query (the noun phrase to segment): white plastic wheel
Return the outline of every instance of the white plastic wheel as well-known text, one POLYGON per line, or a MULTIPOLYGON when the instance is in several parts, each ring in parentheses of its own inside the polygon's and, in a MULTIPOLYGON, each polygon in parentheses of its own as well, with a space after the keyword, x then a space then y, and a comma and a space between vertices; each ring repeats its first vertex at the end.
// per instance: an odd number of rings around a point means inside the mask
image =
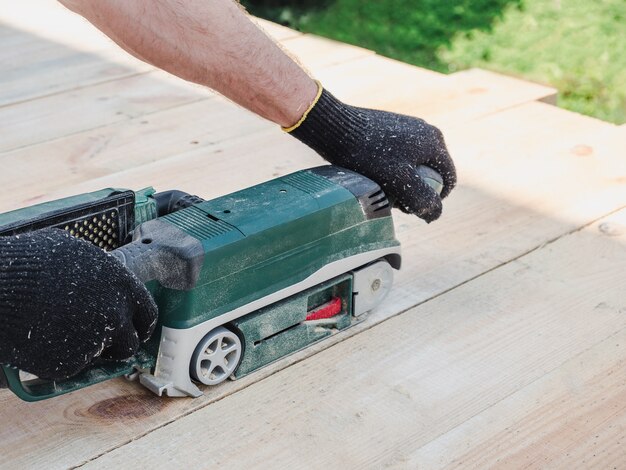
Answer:
POLYGON ((190 367, 190 371, 192 378, 206 385, 216 385, 224 381, 233 374, 239 364, 242 353, 242 346, 241 341, 237 335, 233 332, 224 327, 218 327, 207 334, 198 345, 193 355, 190 367))
POLYGON ((391 289, 393 282, 393 269, 389 263, 385 260, 381 260, 361 269, 354 271, 353 288, 355 294, 354 301, 354 315, 359 316, 370 311, 379 305, 387 295, 391 289))

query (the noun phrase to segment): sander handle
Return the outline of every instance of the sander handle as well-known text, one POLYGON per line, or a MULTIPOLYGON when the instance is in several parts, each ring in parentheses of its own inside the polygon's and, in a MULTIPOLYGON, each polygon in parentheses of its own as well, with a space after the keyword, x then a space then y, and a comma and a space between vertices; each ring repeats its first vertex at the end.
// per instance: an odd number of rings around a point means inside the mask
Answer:
POLYGON ((417 175, 427 184, 438 194, 440 195, 444 187, 443 177, 435 170, 428 166, 424 165, 419 165, 416 170, 417 175))

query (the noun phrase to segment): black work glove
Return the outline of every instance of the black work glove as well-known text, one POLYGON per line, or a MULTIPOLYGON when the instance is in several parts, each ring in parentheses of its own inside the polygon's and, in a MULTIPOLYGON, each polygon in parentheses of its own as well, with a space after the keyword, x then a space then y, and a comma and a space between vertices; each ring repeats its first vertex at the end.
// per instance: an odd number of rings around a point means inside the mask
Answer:
POLYGON ((297 126, 285 130, 317 152, 329 162, 357 172, 377 182, 389 196, 395 200, 395 206, 407 213, 414 214, 428 222, 436 220, 442 212, 441 200, 447 196, 456 184, 456 172, 440 130, 420 119, 388 112, 355 107, 344 104, 324 89, 319 98, 297 126), (437 171, 443 177, 444 187, 440 196, 417 175, 416 168, 421 165, 426 165, 437 171))
POLYGON ((46 229, 18 236, 0 237, 0 363, 13 366, 42 378, 58 380, 74 375, 83 369, 96 357, 118 360, 129 358, 136 352, 141 342, 149 338, 153 331, 157 320, 157 307, 143 284, 117 259, 85 241, 77 239, 60 229, 46 229))

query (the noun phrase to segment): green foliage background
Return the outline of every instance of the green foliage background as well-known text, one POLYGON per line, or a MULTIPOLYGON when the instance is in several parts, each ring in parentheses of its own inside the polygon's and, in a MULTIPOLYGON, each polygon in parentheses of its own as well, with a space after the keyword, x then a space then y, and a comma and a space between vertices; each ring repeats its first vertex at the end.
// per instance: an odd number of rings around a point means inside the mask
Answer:
POLYGON ((626 0, 316 0, 245 0, 241 1, 252 13, 306 32, 310 32, 372 49, 381 54, 423 67, 446 73, 470 67, 480 67, 550 84, 559 89, 559 106, 620 124, 626 122, 626 0))

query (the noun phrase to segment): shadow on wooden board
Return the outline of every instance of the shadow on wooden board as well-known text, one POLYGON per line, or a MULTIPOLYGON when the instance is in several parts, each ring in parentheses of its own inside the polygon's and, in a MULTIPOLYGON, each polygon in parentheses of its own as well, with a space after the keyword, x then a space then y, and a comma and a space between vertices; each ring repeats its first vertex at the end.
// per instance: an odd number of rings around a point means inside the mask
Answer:
POLYGON ((81 51, 15 28, 0 21, 0 40, 2 44, 0 51, 0 106, 19 102, 64 91, 70 89, 103 82, 129 76, 148 71, 151 67, 122 54, 116 56, 106 55, 104 51, 81 51))

